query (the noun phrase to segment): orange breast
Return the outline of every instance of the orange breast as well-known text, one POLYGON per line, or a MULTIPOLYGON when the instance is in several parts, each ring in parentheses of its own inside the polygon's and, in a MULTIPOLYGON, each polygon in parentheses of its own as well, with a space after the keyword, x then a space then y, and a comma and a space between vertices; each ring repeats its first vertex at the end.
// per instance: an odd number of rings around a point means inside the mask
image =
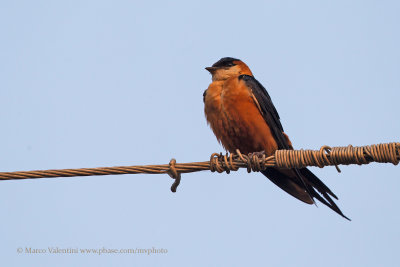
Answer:
POLYGON ((273 154, 278 147, 271 133, 269 126, 267 125, 253 99, 250 91, 243 81, 239 80, 237 76, 227 80, 214 82, 208 88, 205 100, 205 112, 207 120, 217 138, 228 151, 233 152, 238 149, 243 153, 255 152, 264 150, 268 155, 273 154))

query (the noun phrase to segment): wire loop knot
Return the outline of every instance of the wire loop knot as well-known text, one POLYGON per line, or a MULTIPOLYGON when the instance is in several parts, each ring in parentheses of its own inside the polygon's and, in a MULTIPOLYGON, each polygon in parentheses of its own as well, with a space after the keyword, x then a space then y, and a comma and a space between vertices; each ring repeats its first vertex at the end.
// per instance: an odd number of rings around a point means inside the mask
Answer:
POLYGON ((175 180, 171 187, 171 191, 175 193, 180 183, 181 179, 181 174, 177 171, 175 166, 176 162, 177 161, 173 158, 172 158, 169 163, 169 169, 167 172, 169 176, 175 180))
POLYGON ((239 168, 234 161, 234 156, 235 155, 231 154, 226 153, 224 156, 222 153, 213 153, 210 157, 210 168, 211 172, 215 172, 221 173, 225 171, 225 172, 229 174, 231 170, 236 171, 239 169, 239 168))

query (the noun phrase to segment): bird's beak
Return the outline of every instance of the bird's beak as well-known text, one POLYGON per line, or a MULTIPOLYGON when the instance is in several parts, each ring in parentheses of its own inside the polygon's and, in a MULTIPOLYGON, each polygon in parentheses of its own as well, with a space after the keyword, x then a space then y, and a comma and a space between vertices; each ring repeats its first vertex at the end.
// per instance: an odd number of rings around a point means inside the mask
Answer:
POLYGON ((211 73, 212 74, 219 68, 215 67, 206 67, 205 69, 211 73))

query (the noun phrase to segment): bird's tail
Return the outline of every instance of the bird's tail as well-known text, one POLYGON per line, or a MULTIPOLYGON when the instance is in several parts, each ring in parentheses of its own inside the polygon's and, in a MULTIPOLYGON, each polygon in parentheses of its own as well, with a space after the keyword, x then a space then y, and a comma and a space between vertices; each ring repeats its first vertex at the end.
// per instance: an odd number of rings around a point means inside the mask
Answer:
POLYGON ((314 197, 340 215, 349 220, 351 220, 345 216, 336 204, 331 197, 338 199, 336 195, 316 176, 312 172, 306 168, 298 169, 284 169, 268 168, 261 172, 274 183, 282 189, 294 197, 308 204, 314 204, 314 197))

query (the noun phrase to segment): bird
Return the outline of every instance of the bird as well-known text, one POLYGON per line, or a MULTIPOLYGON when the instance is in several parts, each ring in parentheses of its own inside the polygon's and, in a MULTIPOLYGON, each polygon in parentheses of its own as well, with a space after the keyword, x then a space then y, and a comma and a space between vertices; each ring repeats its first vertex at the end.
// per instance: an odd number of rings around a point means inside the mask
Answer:
MULTIPOLYGON (((288 136, 284 131, 277 111, 268 92, 260 82, 256 79, 248 66, 239 59, 224 56, 210 67, 205 68, 212 76, 212 81, 203 94, 204 110, 206 119, 217 139, 228 152, 233 153, 238 149, 244 154, 259 153, 264 153, 268 156, 273 155, 277 149, 293 149, 293 145, 288 136)), ((271 167, 260 172, 276 185, 286 192, 299 200, 309 204, 315 204, 315 198, 343 217, 350 221, 342 212, 333 200, 338 198, 322 181, 307 168, 282 169, 271 167)))

